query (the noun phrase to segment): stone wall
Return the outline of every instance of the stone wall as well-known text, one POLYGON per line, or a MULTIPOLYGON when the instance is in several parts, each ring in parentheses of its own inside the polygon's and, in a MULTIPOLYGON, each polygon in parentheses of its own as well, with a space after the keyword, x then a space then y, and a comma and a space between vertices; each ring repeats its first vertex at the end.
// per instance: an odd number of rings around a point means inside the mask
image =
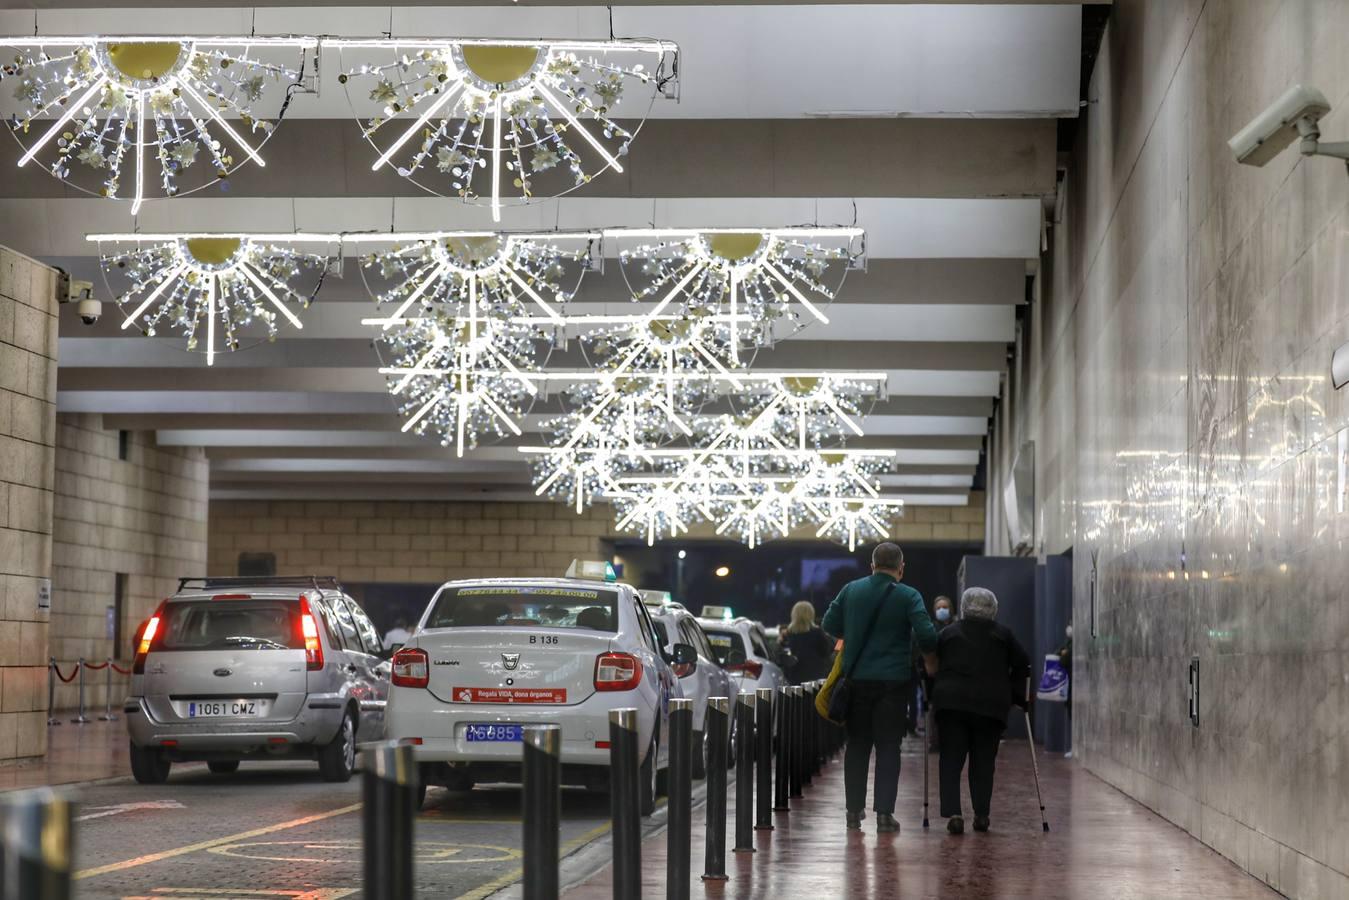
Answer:
POLYGON ((48 647, 48 610, 40 607, 39 594, 46 595, 51 572, 57 333, 54 270, 4 248, 0 248, 0 764, 46 753, 46 667, 48 647))
MULTIPOLYGON (((1349 425, 1349 390, 1334 391, 1328 380, 1331 351, 1349 339, 1349 182, 1342 162, 1300 158, 1294 145, 1262 169, 1236 165, 1225 141, 1294 83, 1320 87, 1335 108, 1320 124, 1328 141, 1349 137, 1349 4, 1301 0, 1218 3, 1195 0, 1116 0, 1067 172, 1020 358, 1031 369, 1011 411, 999 417, 994 443, 1037 442, 1036 548, 1042 553, 1074 552, 1074 750, 1087 767, 1292 898, 1349 897, 1349 845, 1342 818, 1349 805, 1349 610, 1343 590, 1349 571, 1349 517, 1337 499, 1338 434, 1349 425), (1190 658, 1200 667, 1199 725, 1186 715, 1190 658)), ((1007 455, 994 455, 989 475, 991 534, 1007 455)))
MULTIPOLYGON (((102 416, 61 414, 57 420, 55 503, 52 561, 51 653, 64 668, 79 657, 99 662, 111 657, 125 663, 132 654, 131 640, 136 628, 176 586, 178 576, 204 574, 206 567, 208 463, 201 448, 157 447, 152 433, 130 432, 125 437, 125 459, 121 459, 123 443, 118 431, 103 430, 102 416), (126 576, 120 624, 121 645, 117 647, 109 636, 109 607, 114 607, 118 572, 126 576)), ((105 692, 105 672, 89 672, 85 704, 102 709, 105 692)), ((55 707, 68 710, 77 704, 77 684, 58 685, 55 707)), ((125 693, 126 676, 113 675, 113 699, 115 705, 125 693)))

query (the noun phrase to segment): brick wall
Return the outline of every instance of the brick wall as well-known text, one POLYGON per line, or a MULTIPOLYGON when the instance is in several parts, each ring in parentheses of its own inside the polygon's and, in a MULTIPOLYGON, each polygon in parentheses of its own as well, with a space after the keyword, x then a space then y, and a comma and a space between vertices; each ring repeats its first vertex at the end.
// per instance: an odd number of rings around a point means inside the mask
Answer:
MULTIPOLYGON (((119 432, 104 430, 101 416, 60 414, 57 418, 55 501, 52 560, 51 654, 64 666, 82 656, 89 660, 129 659, 132 632, 175 587, 178 576, 203 573, 206 564, 208 463, 201 448, 158 447, 151 433, 128 432, 127 460, 120 459, 119 432), (115 647, 108 635, 108 607, 113 606, 117 572, 128 575, 121 619, 122 645, 115 647)), ((89 672, 85 703, 101 708, 104 701, 105 672, 89 672)), ((60 709, 74 708, 78 698, 75 683, 58 686, 55 704, 60 709)), ((114 705, 125 692, 125 676, 114 675, 114 705)))
POLYGON ((48 642, 48 612, 38 604, 39 588, 51 574, 57 330, 54 270, 0 247, 0 763, 44 754, 46 749, 46 662, 48 642))
POLYGON ((967 507, 933 507, 911 506, 906 508, 904 516, 892 524, 891 537, 902 545, 917 541, 952 542, 983 542, 985 537, 985 500, 983 492, 971 492, 967 507))
POLYGON ((216 501, 210 505, 209 574, 235 575, 240 553, 275 553, 278 574, 332 574, 346 582, 437 582, 457 578, 526 575, 561 575, 572 559, 601 554, 601 538, 612 530, 608 508, 592 508, 580 516, 565 505, 553 503, 362 501, 216 501))

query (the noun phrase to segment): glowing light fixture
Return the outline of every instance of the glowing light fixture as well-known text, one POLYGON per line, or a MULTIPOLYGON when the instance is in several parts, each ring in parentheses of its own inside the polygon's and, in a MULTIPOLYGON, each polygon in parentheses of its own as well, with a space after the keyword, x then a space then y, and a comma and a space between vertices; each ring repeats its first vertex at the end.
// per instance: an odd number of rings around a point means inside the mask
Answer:
POLYGON ((720 565, 714 571, 714 573, 717 577, 722 578, 729 576, 731 571, 729 567, 725 565, 720 565))
POLYGON ((633 86, 645 89, 647 106, 658 96, 677 96, 678 48, 673 42, 641 40, 545 41, 398 38, 373 40, 328 40, 324 44, 359 62, 339 76, 365 125, 364 134, 378 154, 371 168, 377 170, 388 165, 429 192, 474 201, 486 199, 497 222, 507 197, 525 202, 537 196, 555 196, 581 186, 606 169, 623 172, 622 160, 636 134, 618 123, 619 117, 644 119, 647 112, 626 96, 633 86), (365 117, 366 97, 378 112, 365 117))
POLYGON ((196 186, 224 179, 246 160, 265 166, 260 150, 284 114, 292 91, 305 85, 307 58, 313 52, 317 73, 316 37, 203 37, 154 35, 133 36, 2 38, 0 42, 19 52, 0 68, 0 79, 14 84, 13 95, 19 106, 9 124, 25 149, 17 164, 22 167, 37 159, 57 177, 80 189, 109 198, 123 197, 123 171, 130 164, 133 174, 132 215, 150 195, 169 197, 184 193, 180 180, 189 173, 209 168, 211 175, 196 186), (158 168, 157 188, 145 174, 152 166, 158 168))
POLYGON ((340 238, 334 234, 273 234, 205 233, 141 234, 88 234, 88 241, 99 243, 104 274, 125 317, 121 329, 136 327, 149 337, 165 330, 186 333, 190 352, 203 344, 207 365, 213 365, 216 353, 238 350, 247 339, 274 340, 280 318, 298 330, 304 327, 298 313, 307 308, 317 293, 340 238), (216 340, 217 327, 223 330, 223 340, 216 340))

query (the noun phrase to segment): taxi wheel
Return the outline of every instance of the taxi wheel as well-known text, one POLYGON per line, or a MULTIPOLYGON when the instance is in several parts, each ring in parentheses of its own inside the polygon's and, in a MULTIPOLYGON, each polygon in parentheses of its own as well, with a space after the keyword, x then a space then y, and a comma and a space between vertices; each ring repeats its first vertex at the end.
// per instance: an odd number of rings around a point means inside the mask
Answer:
POLYGON ((652 743, 640 768, 639 779, 639 814, 644 817, 652 815, 656 808, 657 786, 657 774, 656 770, 657 744, 654 737, 652 743))
POLYGON ((708 740, 705 732, 699 731, 693 731, 693 739, 694 753, 692 763, 692 774, 695 779, 705 779, 707 772, 708 740))
POLYGON ((330 782, 345 782, 350 779, 355 765, 355 729, 350 712, 345 712, 337 734, 331 742, 320 749, 318 756, 320 772, 324 780, 330 782))
POLYGON ((423 806, 427 792, 427 785, 424 781, 419 781, 416 790, 414 807, 414 811, 421 810, 423 806))
POLYGON ((167 781, 171 768, 171 763, 160 749, 151 747, 147 748, 137 747, 134 743, 130 745, 130 760, 133 777, 139 784, 162 784, 167 781))
POLYGON ((237 771, 240 764, 238 760, 224 760, 222 761, 210 761, 207 763, 209 771, 215 774, 231 774, 237 771))

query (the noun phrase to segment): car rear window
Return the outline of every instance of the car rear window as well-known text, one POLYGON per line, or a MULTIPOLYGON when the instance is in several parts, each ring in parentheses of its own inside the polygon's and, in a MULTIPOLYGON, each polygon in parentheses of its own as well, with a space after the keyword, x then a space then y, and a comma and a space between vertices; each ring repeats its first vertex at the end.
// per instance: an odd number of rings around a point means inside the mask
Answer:
POLYGON ((477 627, 547 627, 616 632, 617 591, 580 587, 507 586, 453 587, 443 589, 426 622, 426 628, 477 627))
POLYGON ((173 602, 166 605, 162 636, 157 649, 181 651, 231 649, 304 649, 304 642, 298 619, 298 604, 292 601, 278 600, 211 600, 173 602))
POLYGON ((745 648, 742 638, 736 631, 723 631, 704 628, 705 633, 713 651, 716 655, 718 663, 724 664, 729 653, 734 650, 738 650, 745 656, 745 648))

